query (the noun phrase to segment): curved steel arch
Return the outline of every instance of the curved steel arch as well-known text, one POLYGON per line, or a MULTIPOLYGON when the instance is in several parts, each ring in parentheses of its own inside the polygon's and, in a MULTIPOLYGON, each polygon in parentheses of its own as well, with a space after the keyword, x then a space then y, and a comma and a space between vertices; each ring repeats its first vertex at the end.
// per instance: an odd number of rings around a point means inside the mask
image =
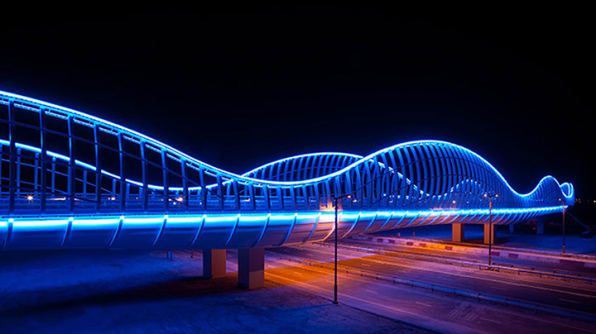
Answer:
POLYGON ((365 156, 337 152, 304 154, 274 161, 239 175, 214 167, 136 131, 78 111, 34 99, 0 91, 0 177, 0 248, 73 247, 165 247, 229 248, 278 245, 324 239, 331 234, 333 217, 331 202, 337 197, 342 210, 339 227, 342 236, 424 224, 485 223, 488 217, 488 205, 481 195, 488 192, 498 194, 493 210, 497 224, 506 224, 561 210, 574 202, 574 189, 571 183, 560 183, 551 176, 544 177, 533 190, 525 194, 517 193, 492 165, 479 155, 463 147, 443 141, 429 140, 406 142, 386 148, 365 156))
POLYGON ((247 177, 254 179, 277 181, 303 181, 315 178, 323 177, 332 172, 339 171, 363 158, 362 156, 354 154, 338 152, 320 152, 293 156, 281 159, 262 165, 241 175, 247 177))

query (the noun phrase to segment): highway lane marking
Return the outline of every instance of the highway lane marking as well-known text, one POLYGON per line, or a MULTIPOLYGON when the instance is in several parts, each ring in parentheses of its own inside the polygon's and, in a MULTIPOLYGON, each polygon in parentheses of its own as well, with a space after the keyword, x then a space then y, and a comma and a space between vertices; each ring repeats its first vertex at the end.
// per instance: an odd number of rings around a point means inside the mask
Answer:
POLYGON ((479 319, 485 321, 498 324, 501 325, 502 323, 503 322, 499 321, 489 318, 480 317, 479 319))
MULTIPOLYGON (((545 304, 539 301, 535 301, 530 300, 526 301, 520 299, 519 302, 526 303, 528 302, 534 305, 536 305, 545 308, 553 308, 553 306, 556 310, 558 307, 557 305, 553 305, 545 304)), ((321 273, 325 273, 325 271, 329 269, 324 267, 323 268, 316 266, 311 266, 310 269, 311 270, 315 272, 321 273)), ((353 273, 346 272, 345 275, 348 276, 354 276, 359 277, 353 273)), ((583 311, 575 310, 571 309, 567 307, 568 310, 574 312, 578 312, 583 313, 583 311)), ((497 295, 495 296, 499 296, 501 295, 497 295)), ((469 297, 471 296, 467 296, 465 297, 469 297)), ((543 312, 547 312, 549 311, 545 311, 543 312)), ((471 292, 474 293, 474 291, 471 292)))
MULTIPOLYGON (((551 324, 572 328, 583 332, 592 333, 591 331, 570 325, 547 320, 544 318, 537 318, 532 316, 531 314, 521 313, 513 311, 509 312, 508 308, 499 308, 499 312, 511 315, 512 316, 519 316, 525 319, 530 319, 534 321, 538 321, 547 322, 551 324)), ((361 283, 368 284, 376 281, 370 278, 366 279, 359 275, 348 273, 340 273, 340 287, 341 287, 343 279, 350 281, 356 281, 361 283)), ((444 296, 433 294, 424 293, 419 290, 418 292, 414 290, 406 290, 411 293, 424 296, 445 301, 454 302, 451 298, 444 296)), ((312 271, 316 273, 330 275, 331 273, 324 268, 309 266, 300 269, 307 271, 312 271)), ((399 293, 403 290, 403 284, 401 288, 394 284, 385 283, 385 289, 392 289, 399 293)), ((515 306, 513 307, 528 311, 525 307, 515 306)), ((569 320, 566 316, 555 315, 563 319, 569 320)), ((280 262, 293 263, 290 261, 281 259, 280 262)), ((498 305, 492 305, 487 308, 498 308, 498 305)), ((475 304, 479 307, 486 308, 483 306, 479 306, 482 304, 475 304)), ((544 313, 542 310, 540 313, 544 313)))
MULTIPOLYGON (((351 295, 347 295, 341 292, 338 295, 345 298, 349 298, 374 305, 385 309, 397 312, 404 313, 415 316, 419 316, 419 314, 401 309, 389 306, 385 304, 381 304, 368 300, 358 297, 351 295)), ((292 279, 288 277, 270 273, 269 275, 277 278, 278 280, 287 281, 302 287, 310 291, 315 291, 319 293, 323 293, 329 292, 316 285, 306 283, 296 280, 292 279)))
MULTIPOLYGON (((447 271, 435 270, 431 270, 401 263, 397 263, 390 257, 385 255, 375 254, 378 256, 388 259, 388 261, 383 261, 365 258, 361 258, 358 260, 373 262, 373 263, 389 265, 396 267, 401 267, 429 272, 432 273, 437 273, 476 280, 480 280, 494 283, 498 283, 507 285, 541 290, 558 293, 578 296, 579 297, 583 297, 591 299, 596 298, 596 296, 582 293, 565 290, 556 290, 558 289, 543 286, 531 285, 525 283, 521 283, 502 280, 479 276, 471 276, 447 271)), ((316 253, 323 253, 322 251, 312 251, 316 253)), ((343 264, 341 266, 349 267, 351 266, 343 264)), ((476 273, 476 271, 470 271, 468 272, 476 273)), ((354 265, 352 267, 357 269, 354 265)))
MULTIPOLYGON (((542 286, 530 285, 525 283, 521 283, 478 276, 471 276, 463 274, 452 272, 440 271, 438 270, 436 271, 418 268, 413 266, 403 265, 405 267, 412 269, 417 269, 425 271, 435 273, 439 273, 459 277, 496 283, 504 284, 506 285, 522 287, 547 291, 589 298, 591 299, 596 298, 596 296, 572 291, 564 290, 560 290, 553 288, 542 286)), ((387 264, 395 266, 399 266, 402 265, 391 261, 387 261, 387 262, 369 259, 362 259, 365 261, 370 261, 375 262, 381 264, 387 264)), ((497 286, 492 288, 498 288, 497 286)))
MULTIPOLYGON (((436 271, 409 265, 402 263, 397 263, 389 257, 384 256, 382 257, 391 259, 387 261, 382 261, 378 260, 362 258, 361 261, 367 261, 376 263, 381 264, 385 264, 390 265, 396 267, 401 267, 418 270, 434 273, 439 273, 453 276, 499 283, 515 286, 531 288, 544 290, 554 292, 567 294, 590 298, 596 298, 596 296, 584 294, 585 293, 576 292, 565 290, 560 290, 553 288, 546 287, 542 286, 530 285, 524 283, 512 282, 500 280, 479 276, 472 276, 445 271, 436 270, 436 271)), ((350 267, 350 265, 343 264, 342 266, 350 267)), ((530 283, 536 283, 534 282, 527 282, 530 283)), ((473 270, 472 273, 476 273, 473 270)))
MULTIPOLYGON (((407 311, 403 309, 394 307, 388 305, 375 302, 352 295, 347 295, 340 292, 339 295, 342 300, 352 300, 352 303, 346 304, 354 308, 384 316, 369 309, 361 307, 362 304, 368 304, 378 308, 384 310, 390 314, 389 316, 385 315, 385 316, 395 320, 405 322, 402 318, 398 318, 396 314, 403 314, 411 316, 413 318, 419 320, 413 325, 423 327, 417 323, 421 323, 427 325, 432 324, 432 327, 427 329, 438 330, 445 330, 444 322, 453 326, 462 327, 462 325, 424 316, 418 313, 407 311)), ((281 276, 274 274, 269 275, 276 277, 280 280, 289 282, 301 287, 307 291, 319 294, 328 292, 317 286, 305 283, 291 279, 287 277, 281 276)))
POLYGON ((379 292, 375 290, 372 290, 367 288, 364 290, 372 294, 379 295, 379 292))
MULTIPOLYGON (((386 256, 387 254, 380 253, 375 251, 380 251, 385 253, 390 252, 394 253, 398 253, 405 258, 411 259, 419 256, 418 259, 421 256, 425 258, 437 258, 436 254, 428 254, 428 252, 415 252, 408 248, 404 248, 408 250, 399 250, 399 249, 383 247, 379 248, 371 248, 369 244, 364 244, 356 242, 357 243, 350 243, 342 245, 344 248, 349 249, 355 251, 362 251, 386 256), (358 245, 364 245, 359 247, 358 245)), ((475 263, 476 265, 480 265, 481 263, 475 260, 464 260, 459 257, 451 257, 439 255, 438 257, 444 259, 448 261, 469 262, 475 263)), ((523 267, 520 269, 529 269, 523 267)), ((433 253, 437 253, 436 249, 433 253)), ((427 262, 435 262, 430 260, 427 262)), ((434 263, 440 263, 439 261, 434 263)), ((526 263, 527 261, 523 262, 526 263)))
MULTIPOLYGON (((455 324, 454 322, 450 321, 437 320, 436 318, 431 318, 425 317, 419 314, 381 304, 354 296, 338 292, 342 299, 351 299, 376 306, 387 311, 391 311, 405 314, 413 316, 417 319, 428 319, 423 323, 428 324, 435 321, 442 323, 455 324)), ((542 322, 558 326, 572 329, 586 333, 592 333, 592 331, 565 323, 561 323, 549 320, 543 317, 540 318, 531 316, 530 314, 515 312, 509 312, 506 307, 503 309, 499 308, 499 312, 538 322, 542 322)), ((292 283, 303 288, 304 290, 317 293, 323 297, 329 299, 326 295, 328 291, 316 285, 306 283, 275 274, 269 273, 267 274, 292 283)), ((355 277, 351 277, 349 278, 345 276, 341 278, 367 283, 371 282, 366 280, 355 277)), ((361 304, 350 304, 352 307, 370 312, 373 312, 371 310, 360 307, 361 304)), ((400 291, 401 290, 394 285, 386 284, 384 287, 400 291)), ((435 330, 445 331, 445 327, 439 326, 435 330)), ((321 271, 303 268, 305 270, 309 270, 321 273, 321 271)), ((453 302, 452 299, 446 298, 438 298, 443 299, 453 302)), ((402 319, 396 318, 400 321, 405 321, 402 319)), ((470 327, 465 327, 466 329, 470 329, 470 327)), ((434 298, 437 298, 435 294, 434 298)))

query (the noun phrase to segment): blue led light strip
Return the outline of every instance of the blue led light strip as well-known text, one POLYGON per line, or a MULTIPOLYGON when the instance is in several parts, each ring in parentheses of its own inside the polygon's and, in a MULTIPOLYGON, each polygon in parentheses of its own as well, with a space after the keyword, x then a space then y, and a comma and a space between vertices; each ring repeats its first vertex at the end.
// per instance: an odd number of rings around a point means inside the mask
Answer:
MULTIPOLYGON (((229 223, 241 218, 244 222, 264 222, 270 219, 276 221, 288 221, 317 218, 332 222, 335 214, 330 211, 314 211, 312 212, 256 213, 239 214, 235 213, 185 214, 175 215, 150 214, 140 215, 87 215, 65 216, 24 217, 6 218, 0 221, 0 228, 6 228, 10 224, 14 228, 37 229, 47 229, 62 228, 68 225, 69 221, 75 226, 85 226, 91 228, 103 228, 107 226, 117 225, 121 220, 125 225, 150 226, 161 225, 165 220, 167 224, 182 226, 186 224, 195 224, 199 221, 205 220, 209 224, 216 225, 222 223, 229 223)), ((421 217, 433 218, 439 216, 445 216, 463 218, 470 216, 490 214, 488 209, 475 209, 473 210, 457 210, 379 211, 366 212, 358 211, 343 211, 339 213, 339 218, 354 222, 358 217, 368 221, 378 219, 382 220, 393 219, 403 220, 403 218, 415 219, 421 217)), ((544 207, 520 209, 493 209, 492 214, 496 217, 511 215, 528 214, 537 215, 561 212, 566 206, 544 207)))
POLYGON ((456 222, 471 224, 488 223, 488 202, 483 194, 494 194, 492 215, 497 224, 515 223, 535 216, 559 212, 575 202, 575 192, 572 183, 559 183, 553 176, 544 176, 530 192, 522 193, 515 191, 499 171, 481 156, 466 148, 449 142, 434 140, 409 141, 385 148, 365 156, 336 152, 323 152, 297 155, 267 163, 242 174, 232 173, 200 161, 157 140, 112 122, 71 109, 27 97, 0 91, 0 123, 8 123, 0 134, 0 149, 3 166, 10 166, 4 171, 0 191, 0 244, 8 245, 27 233, 64 228, 69 232, 60 237, 60 246, 80 237, 80 229, 116 229, 107 238, 118 247, 122 238, 133 238, 130 230, 158 228, 157 234, 148 238, 152 246, 170 237, 170 229, 191 228, 189 242, 206 243, 210 246, 243 242, 236 235, 250 235, 256 239, 251 244, 277 245, 286 242, 307 241, 329 235, 330 214, 337 199, 342 223, 348 224, 341 237, 357 232, 371 232, 413 225, 446 224, 456 222), (62 146, 43 141, 49 133, 67 138, 69 143, 62 146), (23 123, 23 113, 39 115, 39 124, 23 123), (91 152, 81 155, 77 146, 85 142, 92 145, 91 152), (20 135, 33 130, 41 134, 37 139, 20 135), (226 232, 218 230, 218 223, 232 228, 226 232), (283 232, 273 232, 270 227, 281 226, 283 232))

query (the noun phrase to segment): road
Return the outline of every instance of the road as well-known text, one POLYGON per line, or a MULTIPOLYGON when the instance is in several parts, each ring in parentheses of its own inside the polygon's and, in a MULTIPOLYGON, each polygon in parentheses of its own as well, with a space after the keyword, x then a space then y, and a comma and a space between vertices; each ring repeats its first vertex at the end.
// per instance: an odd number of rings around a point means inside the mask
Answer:
MULTIPOLYGON (((340 255, 339 297, 341 302, 357 308, 440 332, 505 332, 513 330, 530 333, 560 333, 565 332, 596 333, 596 292, 593 284, 589 282, 531 275, 520 275, 509 272, 483 270, 473 267, 445 263, 444 258, 434 259, 427 253, 422 255, 417 252, 397 247, 391 255, 376 254, 350 247, 341 246, 339 251, 340 255), (470 297, 479 294, 482 299, 470 297)), ((266 279, 282 284, 288 284, 318 295, 331 298, 332 291, 333 247, 315 245, 271 249, 267 254, 266 279)))
MULTIPOLYGON (((333 288, 333 248, 331 244, 309 244, 266 250, 265 288, 247 291, 236 288, 236 251, 229 251, 227 277, 211 280, 201 279, 201 251, 174 251, 170 258, 165 251, 146 252, 136 251, 20 252, 0 254, 2 285, 0 289, 0 327, 3 333, 76 332, 83 328, 90 332, 146 332, 150 331, 191 333, 200 332, 254 332, 266 328, 270 332, 377 333, 396 332, 425 333, 431 331, 445 333, 596 333, 594 271, 583 270, 581 280, 526 272, 485 270, 483 257, 464 253, 460 254, 374 243, 341 241, 340 245, 339 306, 331 304, 333 288)), ((540 263, 525 261, 523 266, 540 267, 540 263)))
MULTIPOLYGON (((488 249, 487 245, 452 243, 446 243, 432 239, 428 242, 423 240, 395 238, 381 238, 383 242, 379 242, 379 238, 350 238, 342 241, 343 245, 370 249, 376 251, 399 253, 404 256, 408 254, 431 257, 436 260, 443 259, 448 262, 454 261, 463 261, 485 266, 488 262, 488 249), (409 240, 411 244, 423 244, 427 247, 403 247, 403 243, 399 244, 400 240, 409 240), (458 250, 453 250, 456 245, 458 250)), ((493 255, 492 260, 493 265, 523 269, 529 269, 533 271, 541 271, 547 273, 569 274, 576 276, 596 277, 595 267, 586 267, 580 262, 585 261, 594 264, 595 256, 569 254, 565 256, 551 252, 541 252, 533 250, 495 246, 492 251, 493 255), (531 258, 536 257, 551 258, 547 261, 537 261, 531 258)))

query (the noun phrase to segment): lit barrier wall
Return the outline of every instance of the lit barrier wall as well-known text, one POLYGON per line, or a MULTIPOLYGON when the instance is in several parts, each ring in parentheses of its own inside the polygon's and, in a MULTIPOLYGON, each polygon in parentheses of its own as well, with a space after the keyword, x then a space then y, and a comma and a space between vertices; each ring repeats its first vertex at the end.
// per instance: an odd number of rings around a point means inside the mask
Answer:
POLYGON ((323 240, 331 234, 333 227, 333 201, 337 196, 340 209, 340 237, 418 225, 460 223, 486 223, 489 217, 486 193, 499 195, 493 202, 493 224, 506 224, 560 211, 574 202, 573 186, 569 183, 560 184, 551 176, 544 177, 532 191, 526 194, 517 193, 493 166, 474 152, 452 143, 430 140, 409 142, 389 147, 364 157, 345 153, 319 153, 300 155, 272 162, 240 175, 211 166, 147 136, 108 121, 67 108, 0 91, 0 248, 114 247, 119 248, 228 248, 268 246, 323 240))

